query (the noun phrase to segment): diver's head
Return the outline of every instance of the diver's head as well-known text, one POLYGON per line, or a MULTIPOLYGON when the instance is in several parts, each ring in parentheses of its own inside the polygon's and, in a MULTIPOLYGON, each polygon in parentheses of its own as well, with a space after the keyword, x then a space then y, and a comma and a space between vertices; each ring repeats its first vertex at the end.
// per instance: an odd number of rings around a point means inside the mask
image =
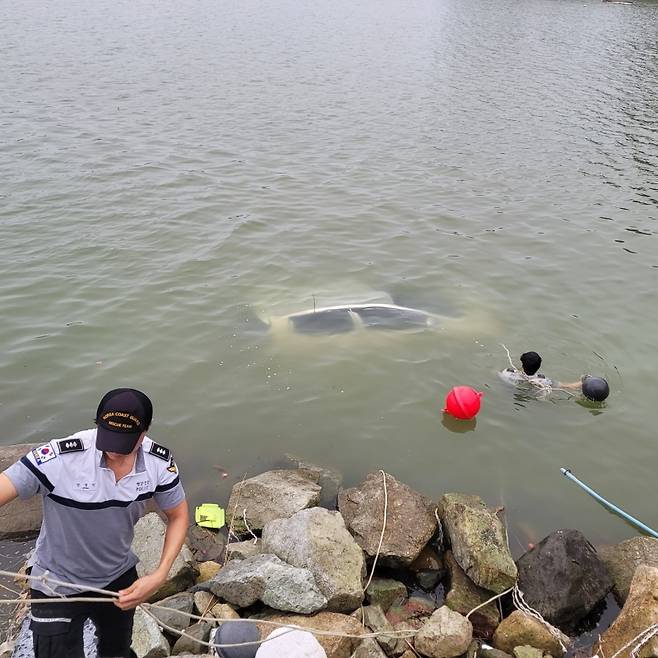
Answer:
POLYGON ((535 352, 527 352, 521 355, 520 359, 524 373, 529 376, 534 375, 539 369, 541 365, 542 360, 540 356, 535 352))
POLYGON ((609 386, 607 382, 604 378, 587 375, 582 378, 582 391, 585 397, 591 400, 600 402, 605 400, 609 394, 609 386))

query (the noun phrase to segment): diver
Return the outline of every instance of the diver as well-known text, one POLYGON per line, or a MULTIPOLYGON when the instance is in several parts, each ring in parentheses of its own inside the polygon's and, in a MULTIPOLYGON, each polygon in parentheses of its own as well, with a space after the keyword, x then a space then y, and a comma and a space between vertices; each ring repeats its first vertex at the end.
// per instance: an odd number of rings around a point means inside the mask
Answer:
POLYGON ((505 382, 516 386, 526 383, 544 393, 550 393, 552 389, 581 392, 588 400, 602 402, 609 396, 609 385, 605 379, 584 374, 578 381, 566 383, 551 379, 538 372, 542 362, 541 356, 537 352, 531 351, 522 354, 520 358, 522 368, 520 370, 512 366, 498 373, 501 379, 505 382))

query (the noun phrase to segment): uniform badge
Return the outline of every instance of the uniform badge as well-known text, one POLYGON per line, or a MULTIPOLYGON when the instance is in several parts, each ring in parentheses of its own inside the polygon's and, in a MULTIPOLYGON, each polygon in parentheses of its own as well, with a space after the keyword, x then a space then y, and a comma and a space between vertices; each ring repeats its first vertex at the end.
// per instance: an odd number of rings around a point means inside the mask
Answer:
POLYGON ((54 449, 50 443, 47 443, 40 447, 33 449, 32 452, 36 462, 40 465, 46 463, 52 459, 56 458, 57 455, 54 449))
POLYGON ((154 442, 153 441, 149 451, 149 453, 165 461, 170 461, 170 451, 169 449, 154 442))
POLYGON ((81 439, 76 438, 74 439, 67 439, 61 440, 57 442, 60 454, 81 451, 85 451, 84 445, 81 439))
POLYGON ((175 474, 179 472, 172 456, 168 467, 167 470, 168 471, 175 474))

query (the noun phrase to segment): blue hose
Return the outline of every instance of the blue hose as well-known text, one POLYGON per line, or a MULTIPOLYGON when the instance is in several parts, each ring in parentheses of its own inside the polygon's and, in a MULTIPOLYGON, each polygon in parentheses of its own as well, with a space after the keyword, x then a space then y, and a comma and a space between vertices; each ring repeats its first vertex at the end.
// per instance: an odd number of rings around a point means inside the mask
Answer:
POLYGON ((587 485, 580 480, 567 468, 561 468, 561 473, 574 482, 593 497, 605 506, 625 519, 639 529, 655 538, 658 538, 658 532, 657 532, 627 513, 623 510, 607 500, 587 485))

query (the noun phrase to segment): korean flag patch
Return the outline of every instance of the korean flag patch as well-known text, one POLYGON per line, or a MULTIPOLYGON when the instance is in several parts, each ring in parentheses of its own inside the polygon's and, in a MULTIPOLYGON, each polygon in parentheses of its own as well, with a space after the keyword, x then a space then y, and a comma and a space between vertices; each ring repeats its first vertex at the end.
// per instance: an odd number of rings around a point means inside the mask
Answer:
POLYGON ((52 459, 56 458, 57 455, 53 447, 49 442, 40 447, 33 449, 32 452, 36 462, 40 465, 46 463, 52 459))

